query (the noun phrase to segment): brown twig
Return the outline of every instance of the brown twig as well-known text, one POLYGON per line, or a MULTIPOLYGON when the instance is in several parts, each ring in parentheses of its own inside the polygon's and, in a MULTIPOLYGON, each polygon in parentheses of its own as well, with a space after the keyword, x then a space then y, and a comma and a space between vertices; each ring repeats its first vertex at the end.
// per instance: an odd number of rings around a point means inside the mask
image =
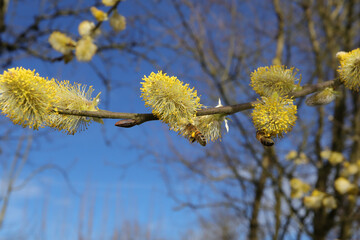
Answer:
MULTIPOLYGON (((119 127, 132 127, 136 125, 139 125, 145 122, 159 119, 151 113, 129 113, 113 112, 105 110, 91 111, 80 111, 76 110, 62 109, 58 108, 57 111, 58 113, 63 114, 80 116, 91 117, 103 118, 116 119, 123 119, 125 120, 118 121, 115 125, 119 127)), ((200 116, 216 114, 221 114, 230 115, 242 111, 252 109, 254 104, 258 103, 259 100, 251 102, 213 108, 208 108, 199 110, 196 115, 200 116)), ((303 87, 303 89, 290 94, 290 97, 299 98, 321 90, 327 87, 336 86, 341 85, 339 81, 335 79, 320 83, 308 86, 303 87)))
MULTIPOLYGON (((119 5, 121 1, 116 2, 107 12, 106 12, 108 16, 115 10, 116 10, 118 5, 119 5)), ((103 22, 104 21, 98 21, 94 28, 93 27, 92 31, 94 34, 96 30, 100 28, 103 22)))

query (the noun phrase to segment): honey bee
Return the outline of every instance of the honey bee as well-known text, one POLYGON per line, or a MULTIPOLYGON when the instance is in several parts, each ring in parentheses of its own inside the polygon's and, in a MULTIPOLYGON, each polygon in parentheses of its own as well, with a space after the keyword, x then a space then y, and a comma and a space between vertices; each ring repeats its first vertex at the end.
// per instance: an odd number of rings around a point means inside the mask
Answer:
POLYGON ((260 142, 265 146, 269 146, 269 147, 274 145, 274 141, 271 138, 271 137, 264 135, 266 134, 262 131, 257 131, 256 133, 256 137, 259 142, 260 142))
POLYGON ((197 129, 197 127, 190 123, 188 123, 185 128, 187 133, 188 133, 189 139, 190 142, 192 143, 196 141, 201 145, 204 146, 206 146, 207 143, 205 138, 203 134, 197 129))

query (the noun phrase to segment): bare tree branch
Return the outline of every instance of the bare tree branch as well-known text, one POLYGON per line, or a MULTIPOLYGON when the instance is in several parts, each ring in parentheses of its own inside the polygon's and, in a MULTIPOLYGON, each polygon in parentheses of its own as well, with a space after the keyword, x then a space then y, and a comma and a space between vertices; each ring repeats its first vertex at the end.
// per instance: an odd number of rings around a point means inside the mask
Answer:
POLYGON ((16 186, 15 186, 11 189, 14 191, 18 191, 22 189, 35 177, 39 174, 47 170, 51 170, 51 169, 55 170, 61 174, 72 193, 76 194, 74 195, 80 195, 72 185, 67 173, 64 169, 54 164, 45 164, 30 173, 30 175, 25 178, 22 182, 16 186))

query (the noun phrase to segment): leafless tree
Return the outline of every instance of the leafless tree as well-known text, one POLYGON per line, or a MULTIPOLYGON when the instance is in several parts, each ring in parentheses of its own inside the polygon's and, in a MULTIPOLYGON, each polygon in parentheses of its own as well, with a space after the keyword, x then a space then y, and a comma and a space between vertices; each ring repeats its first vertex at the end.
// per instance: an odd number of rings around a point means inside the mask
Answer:
MULTIPOLYGON (((283 139, 277 141, 274 148, 265 149, 254 139, 255 132, 248 114, 244 112, 231 116, 231 132, 221 143, 215 144, 200 155, 178 150, 176 146, 172 146, 173 152, 172 161, 165 162, 177 166, 181 162, 184 172, 178 174, 190 181, 199 181, 193 188, 194 192, 182 195, 171 190, 173 196, 179 203, 179 208, 188 207, 195 210, 220 206, 230 206, 239 217, 242 227, 246 227, 247 231, 245 236, 249 239, 261 239, 267 237, 273 239, 299 239, 305 235, 314 239, 327 239, 332 236, 342 239, 355 239, 358 233, 356 227, 358 206, 355 201, 349 201, 347 196, 338 194, 334 188, 334 182, 340 173, 340 166, 335 167, 321 157, 320 152, 327 148, 336 152, 342 152, 350 163, 355 163, 359 158, 359 96, 357 92, 350 92, 341 86, 337 89, 340 93, 334 104, 311 109, 303 104, 303 98, 298 100, 298 120, 293 132, 283 139), (316 210, 306 208, 301 201, 290 197, 289 180, 294 177, 299 177, 311 183, 313 188, 334 195, 338 204, 337 208, 329 211, 322 207, 316 210), (293 149, 306 155, 308 163, 300 165, 285 160, 285 154, 293 149), (191 193, 199 197, 188 197, 191 193)), ((338 63, 335 56, 338 51, 348 51, 359 47, 359 1, 314 1, 310 0, 284 1, 279 0, 267 1, 203 1, 177 0, 175 1, 158 1, 167 5, 166 12, 160 4, 141 5, 152 19, 156 22, 147 28, 155 30, 148 41, 168 50, 167 55, 158 53, 160 63, 165 62, 163 66, 171 72, 180 65, 183 70, 181 78, 193 80, 201 93, 208 93, 204 104, 214 106, 219 96, 226 105, 254 100, 258 98, 249 86, 249 75, 256 67, 278 64, 300 68, 302 75, 302 85, 314 84, 337 78, 338 63)), ((175 175, 171 169, 169 175, 175 175)), ((353 182, 357 183, 357 175, 353 182)))
MULTIPOLYGON (((304 236, 319 240, 335 237, 342 239, 355 239, 358 235, 358 205, 356 199, 335 192, 334 182, 340 175, 341 167, 333 165, 321 156, 321 152, 327 148, 334 152, 341 152, 350 164, 360 160, 360 102, 358 93, 350 92, 340 85, 337 90, 339 94, 334 103, 312 109, 304 105, 303 97, 297 100, 298 118, 296 127, 283 139, 278 140, 273 148, 265 148, 255 140, 255 131, 247 110, 232 115, 231 130, 220 143, 215 143, 200 153, 192 148, 183 148, 181 153, 178 145, 168 143, 172 153, 164 159, 170 174, 166 175, 170 193, 179 204, 179 209, 186 207, 196 210, 214 208, 225 209, 237 217, 238 228, 244 229, 238 238, 259 239, 300 239, 304 236), (301 178, 312 184, 313 188, 334 196, 338 206, 331 210, 321 207, 315 210, 306 208, 301 200, 291 198, 289 183, 293 177, 301 178), (305 156, 307 163, 301 165, 285 160, 285 156, 291 149, 305 156), (181 195, 171 183, 180 181, 178 177, 183 177, 181 183, 189 184, 185 195, 181 195)), ((338 51, 349 51, 359 46, 360 4, 358 0, 291 0, 254 1, 246 0, 163 0, 143 1, 137 0, 138 11, 129 21, 132 30, 122 35, 122 42, 116 42, 112 32, 104 32, 99 41, 98 56, 109 66, 117 66, 116 59, 112 58, 111 50, 120 50, 133 59, 143 59, 161 69, 193 83, 204 97, 202 101, 205 105, 214 106, 219 96, 226 105, 255 101, 258 97, 249 86, 249 74, 259 66, 278 64, 300 68, 302 76, 301 84, 305 87, 337 79, 338 62, 335 56, 338 51)), ((71 20, 87 16, 90 6, 85 2, 78 2, 76 6, 61 6, 59 1, 46 2, 29 24, 18 29, 4 22, 6 0, 0 6, 3 10, 0 16, 1 44, 3 67, 7 67, 18 57, 25 55, 51 62, 62 61, 64 57, 53 52, 46 43, 50 33, 55 30, 74 32, 69 25, 57 30, 54 20, 61 16, 71 20)), ((94 71, 109 90, 115 85, 123 84, 113 79, 107 79, 102 69, 93 64, 94 71)), ((351 182, 358 183, 358 175, 354 175, 351 182)))

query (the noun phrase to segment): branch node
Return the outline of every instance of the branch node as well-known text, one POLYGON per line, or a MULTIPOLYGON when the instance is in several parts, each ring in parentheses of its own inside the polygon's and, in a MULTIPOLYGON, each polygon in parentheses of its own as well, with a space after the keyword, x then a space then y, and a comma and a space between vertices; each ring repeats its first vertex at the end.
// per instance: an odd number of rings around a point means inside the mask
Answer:
POLYGON ((119 127, 130 128, 139 124, 137 122, 135 119, 124 119, 122 120, 121 120, 115 123, 115 126, 119 127))

